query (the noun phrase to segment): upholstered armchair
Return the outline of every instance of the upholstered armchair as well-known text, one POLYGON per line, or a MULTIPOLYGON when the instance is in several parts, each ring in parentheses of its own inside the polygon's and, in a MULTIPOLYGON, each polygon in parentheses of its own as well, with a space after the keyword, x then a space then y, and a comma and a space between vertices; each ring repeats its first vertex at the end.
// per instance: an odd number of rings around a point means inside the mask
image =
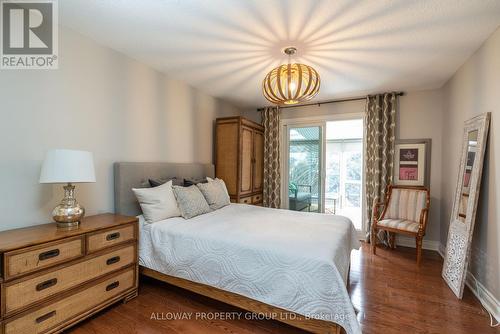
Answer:
POLYGON ((377 231, 382 230, 389 232, 389 244, 391 248, 395 248, 395 233, 410 235, 416 238, 417 264, 420 264, 421 258, 422 241, 425 234, 430 203, 430 194, 428 189, 424 187, 413 187, 395 186, 389 185, 386 192, 385 202, 375 203, 373 209, 373 220, 371 234, 371 239, 372 253, 376 254, 377 231))
POLYGON ((309 212, 312 202, 312 185, 303 185, 291 184, 289 188, 289 210, 301 211, 307 208, 309 212))

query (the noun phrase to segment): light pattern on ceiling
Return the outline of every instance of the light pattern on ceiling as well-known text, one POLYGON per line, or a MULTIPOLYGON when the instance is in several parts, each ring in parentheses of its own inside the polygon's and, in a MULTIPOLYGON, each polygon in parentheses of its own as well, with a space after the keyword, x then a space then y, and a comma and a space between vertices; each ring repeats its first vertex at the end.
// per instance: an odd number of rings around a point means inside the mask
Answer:
MULTIPOLYGON (((211 95, 225 99, 243 107, 258 107, 270 104, 261 93, 262 80, 270 70, 288 61, 282 50, 291 45, 298 47, 299 54, 293 61, 314 67, 321 76, 321 90, 315 98, 317 101, 395 90, 411 91, 441 87, 498 26, 500 19, 500 0, 432 0, 418 1, 396 0, 307 0, 219 0, 215 1, 187 0, 119 0, 73 0, 59 2, 59 20, 61 24, 167 74, 171 78, 183 81, 211 95)), ((69 45, 68 34, 62 30, 60 45, 69 45)))

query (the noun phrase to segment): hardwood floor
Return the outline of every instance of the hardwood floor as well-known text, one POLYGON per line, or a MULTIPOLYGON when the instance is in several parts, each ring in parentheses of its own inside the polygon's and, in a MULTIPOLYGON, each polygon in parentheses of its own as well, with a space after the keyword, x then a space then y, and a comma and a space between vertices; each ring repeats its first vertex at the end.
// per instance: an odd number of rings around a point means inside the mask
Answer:
MULTIPOLYGON (((489 316, 466 286, 463 300, 458 300, 441 278, 442 259, 436 252, 424 251, 422 264, 418 269, 415 262, 415 249, 399 247, 395 250, 378 249, 376 257, 370 254, 368 245, 364 244, 359 251, 353 251, 352 259, 349 291, 364 333, 451 333, 455 334, 466 333, 499 333, 498 328, 489 328, 489 316)), ((104 333, 139 333, 143 334, 174 333, 204 334, 209 333, 284 333, 297 334, 305 332, 271 320, 219 319, 194 319, 196 314, 212 312, 242 312, 235 308, 154 280, 143 278, 140 284, 139 296, 125 304, 119 304, 106 310, 73 328, 70 333, 77 334, 104 333), (191 312, 192 320, 179 319, 171 320, 151 319, 152 315, 165 318, 168 312, 177 316, 191 312)))

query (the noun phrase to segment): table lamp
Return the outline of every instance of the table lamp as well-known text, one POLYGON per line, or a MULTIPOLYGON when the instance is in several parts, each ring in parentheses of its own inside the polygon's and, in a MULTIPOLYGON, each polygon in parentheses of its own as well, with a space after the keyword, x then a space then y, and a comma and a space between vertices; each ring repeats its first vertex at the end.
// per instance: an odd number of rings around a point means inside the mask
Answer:
POLYGON ((91 152, 74 150, 60 149, 53 149, 48 151, 42 166, 39 183, 61 183, 66 184, 64 187, 64 197, 59 205, 55 207, 52 213, 53 218, 57 223, 58 227, 63 227, 65 228, 78 226, 85 213, 84 207, 80 206, 76 200, 75 195, 75 187, 72 183, 86 183, 95 182, 95 173, 93 161, 93 156, 91 152))

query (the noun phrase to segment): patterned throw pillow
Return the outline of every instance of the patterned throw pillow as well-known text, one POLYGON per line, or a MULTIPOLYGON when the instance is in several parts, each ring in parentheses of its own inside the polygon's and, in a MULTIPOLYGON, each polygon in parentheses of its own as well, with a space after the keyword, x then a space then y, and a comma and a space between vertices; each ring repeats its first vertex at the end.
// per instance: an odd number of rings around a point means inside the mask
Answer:
POLYGON ((230 204, 230 200, 225 184, 223 180, 219 179, 212 180, 207 178, 208 183, 201 183, 197 184, 198 189, 199 188, 209 205, 212 210, 216 210, 230 204))
POLYGON ((173 186, 173 189, 181 215, 184 219, 189 219, 202 214, 210 212, 211 210, 208 204, 203 195, 198 188, 199 187, 193 185, 188 187, 177 186, 173 186))

